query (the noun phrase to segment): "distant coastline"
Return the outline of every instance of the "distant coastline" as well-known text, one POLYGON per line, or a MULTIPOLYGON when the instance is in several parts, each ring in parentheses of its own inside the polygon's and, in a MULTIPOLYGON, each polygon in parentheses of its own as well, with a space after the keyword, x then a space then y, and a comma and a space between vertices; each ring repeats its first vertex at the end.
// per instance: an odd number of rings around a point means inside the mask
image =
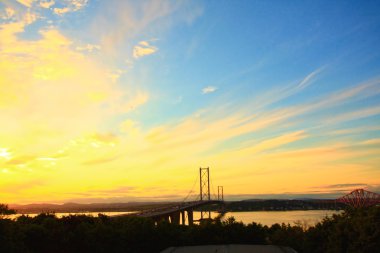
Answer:
MULTIPOLYGON (((80 212, 119 212, 140 211, 153 208, 168 206, 179 202, 129 202, 125 203, 100 203, 82 204, 76 203, 54 204, 38 204, 16 205, 10 205, 10 207, 16 209, 18 213, 24 214, 41 213, 54 213, 73 212, 71 213, 80 212)), ((300 200, 252 200, 230 201, 226 201, 222 211, 229 212, 265 211, 286 211, 309 210, 341 210, 345 209, 345 205, 341 203, 336 203, 331 200, 316 199, 300 200)), ((220 206, 209 205, 211 206, 206 206, 201 210, 220 211, 220 206)))

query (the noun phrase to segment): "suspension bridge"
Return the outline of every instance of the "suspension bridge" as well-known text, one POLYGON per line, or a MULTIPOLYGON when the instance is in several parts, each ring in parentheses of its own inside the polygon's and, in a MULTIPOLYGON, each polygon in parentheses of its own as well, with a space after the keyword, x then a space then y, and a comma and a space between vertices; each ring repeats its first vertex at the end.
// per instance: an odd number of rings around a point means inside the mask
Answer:
POLYGON ((192 188, 188 194, 183 201, 170 206, 150 209, 138 213, 130 214, 131 216, 146 217, 151 218, 156 221, 166 220, 171 223, 180 224, 192 224, 203 220, 207 220, 211 219, 211 212, 200 210, 200 218, 196 220, 194 218, 194 210, 203 206, 214 204, 222 205, 224 201, 224 197, 223 186, 218 186, 217 194, 211 194, 210 175, 210 167, 205 168, 199 168, 199 194, 195 195, 195 199, 189 201, 189 197, 190 197, 196 182, 195 180, 192 188))
MULTIPOLYGON (((197 180, 194 183, 192 188, 188 194, 183 200, 184 201, 168 206, 155 208, 144 210, 140 212, 131 214, 126 214, 129 216, 134 216, 151 218, 157 222, 163 220, 165 220, 171 223, 180 224, 187 224, 191 225, 195 222, 199 222, 203 220, 211 220, 211 212, 202 210, 203 205, 204 206, 216 204, 224 208, 224 197, 223 186, 217 186, 217 194, 211 194, 212 184, 210 178, 210 167, 202 168, 199 169, 199 194, 194 195, 197 196, 191 200, 189 200, 190 194, 192 193, 197 180), (200 209, 200 218, 196 220, 194 218, 194 210, 200 209)), ((353 208, 363 208, 380 204, 380 194, 379 194, 362 189, 357 189, 339 198, 330 200, 323 200, 319 202, 329 203, 334 202, 343 203, 353 208)), ((221 212, 223 212, 223 208, 221 208, 221 212)), ((120 216, 126 216, 124 215, 117 215, 120 216)))

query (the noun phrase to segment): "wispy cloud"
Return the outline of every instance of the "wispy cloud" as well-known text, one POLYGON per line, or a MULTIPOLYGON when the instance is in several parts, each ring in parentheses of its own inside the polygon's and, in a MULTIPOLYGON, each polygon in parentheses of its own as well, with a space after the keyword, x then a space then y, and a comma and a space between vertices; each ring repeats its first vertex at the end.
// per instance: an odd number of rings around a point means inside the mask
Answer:
POLYGON ((367 187, 368 185, 369 184, 357 183, 348 183, 344 184, 338 184, 328 185, 316 187, 317 188, 345 188, 349 187, 360 188, 367 187))
POLYGON ((87 5, 88 1, 89 0, 69 0, 69 4, 71 5, 73 10, 76 11, 77 11, 83 8, 87 5))
POLYGON ((0 159, 10 160, 12 157, 12 152, 8 149, 10 148, 0 148, 0 159))
POLYGON ((17 0, 17 2, 18 2, 25 6, 30 8, 32 6, 33 2, 37 1, 35 0, 17 0))
POLYGON ((47 9, 51 7, 55 4, 55 1, 53 0, 49 1, 42 1, 39 3, 42 8, 46 8, 47 9))
POLYGON ((202 94, 207 94, 215 92, 218 88, 214 86, 207 86, 206 88, 205 86, 202 90, 202 94))
POLYGON ((364 127, 348 128, 336 130, 329 132, 330 135, 350 135, 366 133, 377 131, 380 131, 380 126, 362 126, 364 127))
MULTIPOLYGON (((244 109, 240 110, 240 114, 235 112, 233 115, 226 114, 225 110, 219 113, 212 111, 207 112, 205 116, 199 119, 191 117, 183 121, 175 127, 168 127, 167 131, 169 131, 176 136, 181 136, 181 138, 175 138, 175 141, 165 134, 165 127, 154 134, 154 138, 158 138, 163 145, 162 140, 168 139, 167 145, 189 147, 193 143, 198 146, 198 150, 200 150, 200 143, 207 143, 208 148, 219 141, 225 140, 246 134, 261 131, 264 129, 270 129, 290 121, 295 117, 315 111, 322 110, 339 102, 334 100, 332 104, 328 104, 325 97, 321 97, 319 101, 310 103, 302 104, 296 107, 293 106, 286 108, 267 110, 263 113, 258 110, 256 115, 254 111, 250 110, 250 114, 244 109), (208 117, 212 118, 211 123, 204 119, 208 117), (203 128, 204 124, 209 127, 203 128)), ((353 89, 357 90, 358 94, 361 92, 367 93, 367 89, 355 87, 343 92, 343 94, 348 93, 352 94, 350 90, 353 89)), ((305 137, 305 132, 299 132, 294 136, 305 137)), ((345 100, 341 97, 341 102, 347 101, 352 96, 344 96, 345 100)), ((365 83, 358 86, 363 86, 372 88, 365 83)), ((242 105, 241 108, 249 108, 249 106, 242 105)), ((331 97, 328 94, 327 98, 331 97)))
POLYGON ((372 139, 366 140, 360 143, 362 145, 380 145, 380 138, 374 138, 376 139, 372 139))
POLYGON ((62 8, 55 8, 53 9, 54 13, 61 16, 65 14, 66 13, 70 12, 70 8, 66 7, 62 8))
POLYGON ((115 70, 111 70, 109 73, 109 76, 113 82, 117 82, 118 80, 121 76, 122 75, 126 72, 126 70, 118 69, 113 69, 115 70))
MULTIPOLYGON (((56 14, 62 16, 67 13, 71 12, 75 12, 80 10, 84 8, 87 5, 88 1, 89 0, 68 0, 64 2, 63 7, 58 8, 54 8, 53 11, 56 14)), ((54 0, 52 4, 52 2, 46 3, 45 2, 43 8, 48 8, 53 5, 54 5, 54 0), (49 7, 44 7, 44 6, 48 6, 49 7)))
POLYGON ((261 92, 259 96, 255 97, 249 106, 249 107, 253 107, 257 110, 264 108, 278 102, 282 101, 302 92, 305 89, 310 86, 325 68, 321 67, 304 76, 302 80, 289 85, 285 85, 283 84, 277 87, 273 87, 268 91, 261 92))
POLYGON ((334 124, 349 121, 355 120, 363 118, 366 118, 380 114, 380 106, 376 106, 378 107, 373 107, 347 112, 340 115, 335 115, 335 116, 328 119, 325 122, 329 124, 334 124))
POLYGON ((153 54, 157 52, 158 50, 158 48, 151 45, 150 45, 148 41, 141 41, 140 43, 133 48, 133 57, 137 59, 142 57, 145 56, 153 54))
POLYGON ((101 46, 100 45, 92 44, 86 44, 82 46, 78 46, 77 45, 76 50, 81 51, 94 52, 92 51, 100 50, 101 48, 101 46))
POLYGON ((94 140, 96 142, 106 144, 111 144, 111 145, 117 142, 118 140, 117 136, 111 133, 106 133, 104 134, 100 133, 96 133, 90 136, 90 138, 94 140))
POLYGON ((310 85, 315 78, 319 73, 323 71, 324 67, 322 67, 312 72, 303 79, 297 86, 298 89, 303 89, 310 85))
POLYGON ((130 43, 130 39, 136 38, 145 30, 153 27, 157 31, 164 31, 171 27, 180 23, 190 23, 202 14, 197 2, 185 1, 175 2, 166 0, 160 1, 151 0, 145 1, 128 1, 110 0, 103 2, 101 6, 102 12, 95 21, 93 25, 93 32, 97 34, 101 39, 102 48, 108 53, 114 55, 120 52, 117 50, 126 43, 130 43), (114 18, 109 19, 110 16, 114 18))

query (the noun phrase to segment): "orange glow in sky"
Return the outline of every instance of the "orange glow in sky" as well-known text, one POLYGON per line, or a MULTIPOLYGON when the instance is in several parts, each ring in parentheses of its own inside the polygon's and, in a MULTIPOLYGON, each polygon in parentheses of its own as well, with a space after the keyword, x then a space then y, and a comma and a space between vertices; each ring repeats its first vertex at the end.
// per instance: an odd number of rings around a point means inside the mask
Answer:
POLYGON ((223 185, 226 197, 232 199, 280 195, 336 196, 355 188, 365 188, 377 192, 380 188, 380 61, 379 48, 379 15, 370 20, 371 8, 360 10, 349 9, 344 13, 338 12, 339 6, 326 13, 324 5, 312 7, 321 15, 314 17, 273 10, 276 21, 260 14, 273 8, 247 1, 244 8, 228 3, 189 1, 100 1, 75 0, 56 1, 16 0, 0 2, 0 202, 8 203, 119 202, 142 200, 180 200, 188 194, 201 166, 209 167, 214 186, 223 185), (323 23, 334 15, 340 23, 323 23), (350 17, 354 17, 359 29, 352 29, 350 17), (365 45, 355 42, 359 36, 365 45))

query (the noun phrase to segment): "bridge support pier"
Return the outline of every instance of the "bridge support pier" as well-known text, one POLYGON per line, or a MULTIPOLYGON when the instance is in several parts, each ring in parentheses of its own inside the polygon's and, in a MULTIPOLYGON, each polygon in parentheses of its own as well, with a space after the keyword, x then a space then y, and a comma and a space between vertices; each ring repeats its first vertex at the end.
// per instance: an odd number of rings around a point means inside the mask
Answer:
POLYGON ((200 220, 210 220, 211 218, 211 212, 209 211, 201 211, 201 216, 200 220))
POLYGON ((193 210, 187 210, 188 218, 188 225, 193 225, 194 222, 193 217, 193 210))
POLYGON ((170 221, 169 217, 170 216, 166 215, 160 220, 163 220, 169 223, 170 221))
POLYGON ((185 211, 181 211, 181 224, 184 225, 185 225, 186 219, 185 215, 185 211))
POLYGON ((180 212, 175 212, 171 214, 170 213, 170 217, 171 223, 176 224, 180 224, 180 212))
POLYGON ((163 221, 170 222, 169 217, 168 215, 161 215, 163 216, 158 216, 154 218, 155 223, 161 222, 163 221))

